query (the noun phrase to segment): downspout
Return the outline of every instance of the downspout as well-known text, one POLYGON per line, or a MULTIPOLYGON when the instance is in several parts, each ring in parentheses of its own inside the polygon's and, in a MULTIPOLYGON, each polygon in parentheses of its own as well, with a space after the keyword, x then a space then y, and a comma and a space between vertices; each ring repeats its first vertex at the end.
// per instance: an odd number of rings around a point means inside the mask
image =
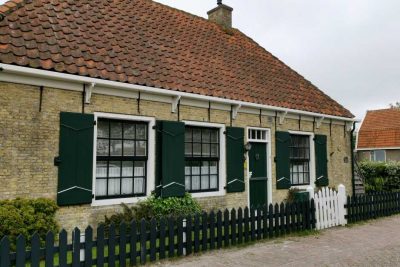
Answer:
POLYGON ((350 136, 351 154, 351 168, 352 186, 352 194, 354 197, 355 193, 355 179, 354 170, 355 170, 354 166, 355 162, 354 157, 354 134, 356 123, 357 122, 353 122, 353 125, 350 136))

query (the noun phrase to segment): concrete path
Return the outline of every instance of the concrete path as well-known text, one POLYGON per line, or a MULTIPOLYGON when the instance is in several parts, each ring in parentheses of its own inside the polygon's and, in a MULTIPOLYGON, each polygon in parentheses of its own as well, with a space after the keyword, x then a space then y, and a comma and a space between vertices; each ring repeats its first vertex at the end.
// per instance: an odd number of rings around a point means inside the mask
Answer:
POLYGON ((302 237, 290 237, 267 241, 262 241, 253 245, 240 248, 235 248, 218 250, 175 260, 158 262, 152 266, 203 266, 208 267, 231 266, 340 266, 400 266, 400 215, 398 215, 348 227, 343 227, 333 228, 322 231, 318 234, 302 237))

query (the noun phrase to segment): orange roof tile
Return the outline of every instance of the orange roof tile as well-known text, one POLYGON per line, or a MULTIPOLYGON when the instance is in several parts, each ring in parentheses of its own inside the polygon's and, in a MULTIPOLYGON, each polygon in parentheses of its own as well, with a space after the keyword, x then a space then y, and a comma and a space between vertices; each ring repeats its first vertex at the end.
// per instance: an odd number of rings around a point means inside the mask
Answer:
POLYGON ((388 109, 376 110, 368 111, 365 118, 359 131, 357 147, 360 149, 365 148, 381 148, 400 147, 400 109, 392 108, 388 109))
POLYGON ((118 0, 114 1, 98 0, 11 0, 0 6, 0 11, 4 18, 0 23, 0 62, 10 64, 141 85, 262 104, 345 117, 354 117, 350 112, 237 29, 227 30, 205 19, 147 0, 118 0))

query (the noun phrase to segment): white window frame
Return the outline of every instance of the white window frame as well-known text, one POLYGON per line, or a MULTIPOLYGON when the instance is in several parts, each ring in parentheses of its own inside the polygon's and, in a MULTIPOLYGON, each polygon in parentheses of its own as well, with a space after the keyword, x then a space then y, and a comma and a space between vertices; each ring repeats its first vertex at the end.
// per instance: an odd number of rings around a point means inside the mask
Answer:
MULTIPOLYGON (((246 137, 246 143, 250 142, 251 143, 266 143, 267 145, 267 152, 266 150, 267 156, 267 174, 268 178, 267 183, 267 198, 268 204, 272 204, 272 155, 271 130, 270 128, 252 127, 248 127, 247 126, 245 135, 246 137), (266 133, 266 137, 264 140, 256 139, 250 139, 249 136, 249 130, 258 130, 265 131, 266 133)), ((248 205, 250 208, 250 180, 249 157, 249 153, 247 150, 246 157, 247 176, 246 183, 246 187, 248 188, 247 192, 248 198, 248 205)))
POLYGON ((146 180, 146 196, 140 197, 119 198, 111 199, 107 199, 97 200, 93 198, 91 206, 97 206, 118 205, 122 203, 129 204, 136 203, 139 201, 144 200, 150 196, 151 196, 151 192, 155 189, 155 131, 152 129, 155 125, 156 121, 154 117, 150 117, 127 115, 122 114, 106 113, 96 112, 94 113, 96 124, 94 128, 94 141, 93 162, 93 182, 92 191, 95 196, 96 190, 96 177, 97 135, 97 122, 99 118, 113 119, 120 120, 133 121, 148 122, 148 152, 146 180))
POLYGON ((226 127, 224 124, 213 123, 194 121, 182 121, 188 126, 206 127, 211 128, 219 128, 219 145, 220 149, 219 162, 219 169, 218 184, 219 186, 218 191, 207 192, 189 193, 195 198, 213 197, 218 196, 226 196, 226 190, 225 188, 226 184, 226 147, 225 145, 226 139, 225 135, 226 127))
POLYGON ((315 148, 314 139, 315 135, 313 132, 295 131, 289 131, 289 134, 309 136, 310 140, 310 167, 309 165, 310 171, 310 184, 308 185, 304 185, 296 186, 298 185, 291 186, 291 188, 302 189, 306 189, 310 186, 314 188, 315 188, 316 173, 315 152, 315 148))

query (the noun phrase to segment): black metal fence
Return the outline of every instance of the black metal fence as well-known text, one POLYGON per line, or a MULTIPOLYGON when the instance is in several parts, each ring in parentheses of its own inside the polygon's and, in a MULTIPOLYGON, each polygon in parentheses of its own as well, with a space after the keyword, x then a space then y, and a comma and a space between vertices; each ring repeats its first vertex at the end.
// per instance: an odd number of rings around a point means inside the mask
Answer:
POLYGON ((347 205, 344 207, 347 208, 347 217, 348 223, 352 223, 365 220, 378 218, 379 217, 389 216, 395 214, 400 213, 400 192, 375 192, 377 193, 372 193, 361 195, 348 196, 347 201, 347 205))
POLYGON ((127 224, 123 223, 117 227, 112 225, 107 228, 99 226, 95 233, 90 226, 84 232, 84 241, 79 229, 75 229, 72 234, 70 243, 65 229, 56 236, 50 232, 46 235, 45 246, 41 248, 39 236, 34 234, 27 247, 27 240, 21 235, 17 239, 15 252, 11 250, 9 238, 4 236, 0 242, 0 267, 16 266, 20 267, 28 265, 32 267, 44 266, 48 267, 57 266, 63 267, 68 266, 131 266, 161 259, 192 254, 197 252, 218 249, 257 240, 277 237, 296 232, 315 228, 315 217, 314 200, 289 204, 282 203, 258 209, 247 209, 229 210, 201 214, 175 220, 171 218, 147 221, 143 220, 139 223, 133 222, 127 224))

